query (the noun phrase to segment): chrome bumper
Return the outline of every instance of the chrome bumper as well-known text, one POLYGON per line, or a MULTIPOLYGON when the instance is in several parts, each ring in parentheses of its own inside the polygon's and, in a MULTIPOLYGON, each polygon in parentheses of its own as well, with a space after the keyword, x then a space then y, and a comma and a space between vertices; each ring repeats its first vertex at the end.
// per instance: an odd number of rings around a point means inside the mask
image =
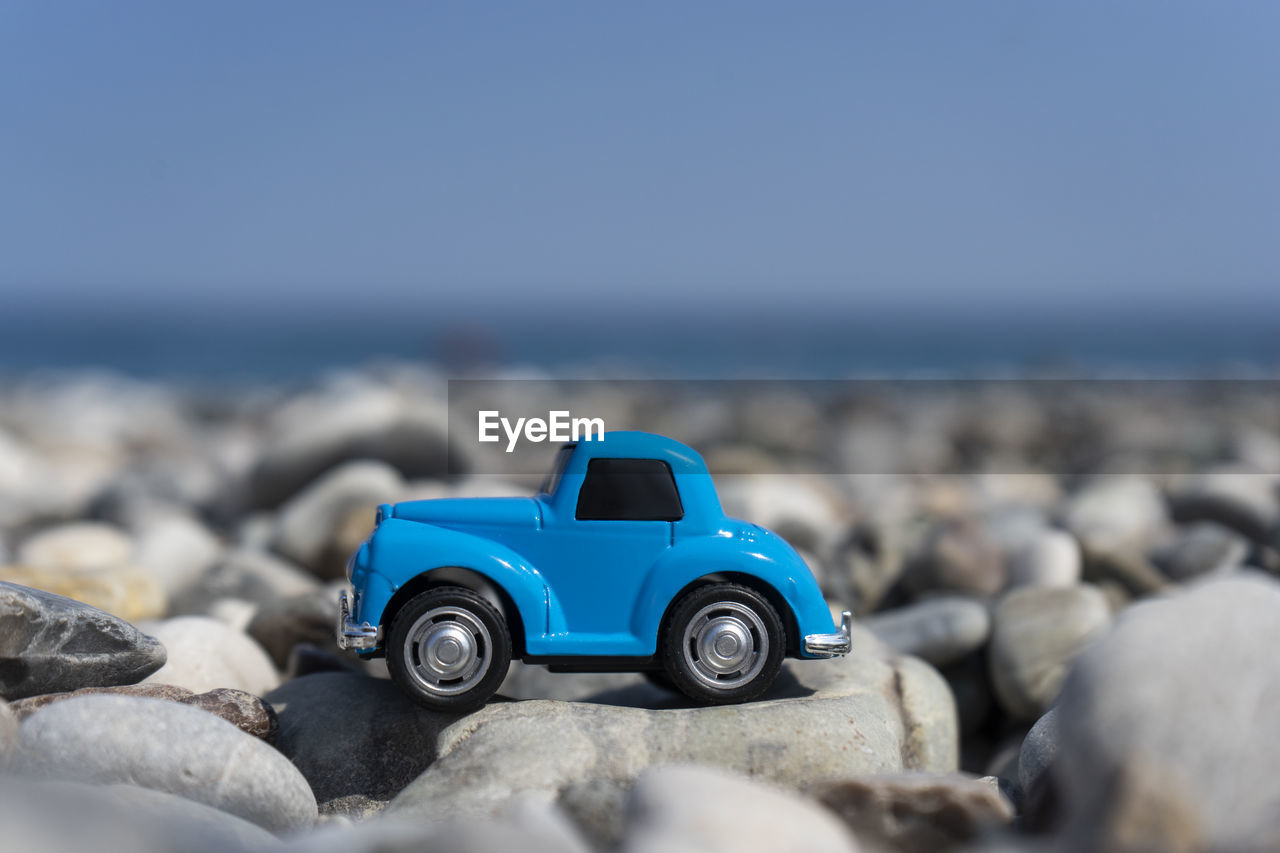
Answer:
POLYGON ((839 633, 806 635, 803 639, 803 650, 805 654, 820 657, 835 657, 848 654, 851 649, 851 634, 852 616, 849 611, 844 611, 841 616, 841 624, 839 633))
POLYGON ((373 648, 377 643, 378 627, 369 625, 367 622, 357 623, 351 619, 349 602, 347 593, 344 589, 339 595, 339 610, 336 628, 336 641, 339 649, 349 649, 360 650, 373 648))

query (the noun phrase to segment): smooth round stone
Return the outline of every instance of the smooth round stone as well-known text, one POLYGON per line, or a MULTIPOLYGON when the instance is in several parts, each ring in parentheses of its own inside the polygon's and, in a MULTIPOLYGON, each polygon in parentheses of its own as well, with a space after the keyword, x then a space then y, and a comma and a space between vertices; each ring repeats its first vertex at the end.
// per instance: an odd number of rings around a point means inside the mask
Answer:
POLYGON ((1172 580, 1185 581, 1206 574, 1225 571, 1242 565, 1249 551, 1249 542, 1240 534, 1215 522, 1198 522, 1181 529, 1175 539, 1159 550, 1154 557, 1156 563, 1172 580))
POLYGON ((1010 587, 1031 586, 1064 588, 1073 586, 1080 582, 1082 570, 1081 550, 1077 541, 1072 535, 1064 531, 1047 528, 1030 538, 1023 546, 1012 551, 1008 562, 1010 587))
POLYGON ((1057 709, 1053 708, 1046 712, 1032 727, 1023 740, 1018 756, 1017 775, 1019 785, 1024 796, 1029 796, 1033 790, 1041 781, 1056 757, 1059 745, 1057 709))
POLYGON ((303 776, 284 756, 262 741, 245 734, 226 721, 196 708, 168 701, 122 696, 94 695, 58 702, 31 716, 22 724, 19 767, 25 773, 105 784, 127 783, 173 794, 225 811, 277 833, 309 828, 316 819, 316 802, 303 776))
POLYGON ((345 526, 351 526, 350 515, 357 510, 364 519, 360 539, 372 530, 376 506, 397 500, 406 487, 397 470, 382 462, 360 460, 346 463, 329 471, 289 500, 279 511, 273 539, 273 548, 285 557, 323 577, 341 578, 346 559, 351 554, 345 549, 352 543, 336 541, 345 526))
POLYGON ((1070 497, 1065 512, 1065 523, 1068 530, 1077 537, 1087 550, 1104 551, 1144 550, 1167 521, 1165 501, 1157 488, 1147 479, 1125 475, 1099 477, 1070 497))
POLYGON ((18 719, 4 699, 0 698, 0 770, 4 767, 9 753, 15 745, 18 739, 18 719))
POLYGON ((1257 542, 1270 545, 1280 525, 1280 480, 1274 471, 1265 474, 1242 468, 1223 468, 1193 476, 1176 486, 1171 496, 1174 517, 1180 522, 1213 521, 1232 529, 1257 542))
POLYGON ((987 605, 979 600, 955 596, 928 599, 902 608, 877 613, 862 621, 862 626, 873 633, 882 642, 901 653, 914 655, 938 666, 952 662, 979 648, 986 642, 991 630, 991 618, 987 605))
POLYGON ((1249 572, 1199 582, 1175 594, 1133 605, 1125 611, 1113 630, 1079 659, 1056 708, 1061 744, 1055 762, 1055 781, 1060 782, 1070 830, 1078 832, 1084 849, 1115 849, 1122 843, 1129 849, 1257 849, 1274 843, 1280 802, 1275 770, 1280 764, 1280 740, 1270 735, 1280 730, 1280 669, 1276 665, 1276 649, 1280 647, 1280 583, 1266 575, 1249 572))
POLYGON ((155 517, 148 517, 141 522, 136 532, 137 549, 137 563, 151 574, 170 598, 195 582, 215 563, 224 548, 211 531, 198 521, 184 514, 171 512, 155 517))
POLYGON ((287 682, 266 696, 281 721, 277 747, 306 777, 324 811, 377 808, 396 795, 430 766, 437 754, 437 738, 440 731, 458 719, 458 715, 426 711, 413 704, 389 680, 342 672, 314 674, 287 682))
POLYGON ((793 475, 739 475, 717 477, 716 484, 725 513, 736 518, 748 519, 781 535, 793 546, 817 553, 825 553, 848 524, 850 511, 837 491, 824 479, 816 476, 800 477, 793 475))
POLYGON ((33 567, 22 565, 0 566, 0 582, 6 582, 41 590, 66 597, 114 615, 128 622, 137 622, 162 616, 167 608, 167 600, 163 590, 148 571, 131 565, 120 565, 109 568, 79 569, 57 569, 33 567))
POLYGON ((147 677, 148 682, 178 685, 196 693, 203 693, 216 688, 231 688, 262 696, 278 685, 279 676, 270 658, 262 648, 251 638, 214 619, 196 616, 185 616, 142 626, 163 643, 168 651, 168 660, 164 667, 147 677))
POLYGON ((1010 825, 1014 817, 1014 806, 1001 792, 993 777, 980 778, 959 774, 912 773, 863 776, 819 782, 808 787, 809 793, 843 820, 862 842, 877 842, 884 850, 943 850, 975 839, 983 833, 1010 825))
POLYGON ((228 550, 192 584, 173 598, 173 615, 208 614, 213 602, 223 599, 239 599, 257 604, 267 603, 280 598, 314 592, 321 588, 321 583, 309 572, 267 551, 242 547, 228 550))
POLYGON ((134 547, 132 541, 123 531, 110 525, 91 522, 80 522, 57 526, 37 533, 22 543, 16 558, 21 565, 38 569, 74 571, 111 568, 132 563, 134 559, 134 547))
POLYGON ((49 781, 0 777, 0 820, 7 850, 53 853, 91 850, 136 853, 258 853, 279 848, 279 841, 265 829, 226 812, 182 797, 127 784, 93 785, 67 781, 49 781))
POLYGON ((1042 715, 1056 697, 1071 665, 1081 652, 1105 632, 1111 620, 1111 612, 1106 597, 1094 586, 1082 585, 1066 589, 1031 587, 1016 589, 1005 595, 996 606, 988 659, 995 695, 1004 709, 1017 719, 1032 720, 1042 715))
POLYGON ((389 812, 423 819, 486 814, 514 794, 527 793, 549 799, 574 798, 570 811, 581 824, 607 825, 616 803, 607 792, 625 788, 644 770, 674 762, 693 762, 755 776, 782 785, 798 785, 816 778, 909 769, 945 772, 956 769, 958 758, 956 709, 948 685, 930 664, 889 650, 856 625, 852 637, 854 653, 844 658, 821 661, 787 661, 775 686, 760 701, 723 707, 692 707, 680 697, 654 688, 595 697, 594 702, 551 701, 495 702, 443 729, 437 737, 437 759, 387 807, 389 812))
POLYGON ((266 431, 267 440, 251 470, 247 482, 251 503, 257 507, 277 507, 327 471, 347 461, 367 459, 384 461, 407 476, 438 476, 464 471, 465 459, 450 457, 446 404, 442 398, 405 392, 362 377, 334 383, 315 393, 301 395, 273 412, 266 431))
POLYGON ((518 799, 482 820, 450 819, 427 823, 379 816, 376 820, 362 820, 352 825, 338 824, 296 837, 282 848, 281 853, 497 853, 503 851, 526 853, 592 853, 591 849, 562 814, 545 803, 526 804, 518 799))
POLYGON ((851 833, 829 812, 802 797, 736 775, 706 767, 675 766, 649 770, 637 779, 626 801, 627 822, 622 853, 662 853, 697 850, 706 853, 736 853, 753 850, 767 850, 776 853, 855 853, 859 848, 851 833))
POLYGON ((935 591, 950 592, 982 598, 994 596, 1005 586, 1007 574, 1003 556, 993 541, 989 539, 978 525, 965 521, 942 524, 933 529, 924 543, 922 552, 915 557, 904 578, 904 583, 917 595, 935 591))
POLYGON ((106 686, 135 683, 160 668, 166 661, 165 647, 155 638, 142 633, 132 625, 101 610, 55 594, 0 581, 0 697, 13 699, 92 686, 106 686))
POLYGON ((167 607, 167 595, 152 574, 136 564, 134 544, 121 530, 107 524, 84 522, 62 525, 44 530, 27 539, 18 550, 16 564, 0 567, 0 580, 44 590, 83 602, 133 622, 162 616, 167 607))
POLYGON ((196 694, 184 688, 166 684, 145 683, 110 687, 95 687, 60 693, 45 694, 15 701, 10 708, 21 720, 52 704, 85 695, 118 695, 167 700, 199 708, 222 718, 246 733, 270 742, 275 740, 277 725, 274 709, 260 698, 244 692, 227 688, 218 688, 206 693, 196 694))
POLYGON ((280 670, 285 667, 295 646, 304 645, 338 652, 333 630, 337 610, 338 590, 331 585, 310 592, 269 601, 257 607, 246 628, 246 632, 261 645, 280 670))

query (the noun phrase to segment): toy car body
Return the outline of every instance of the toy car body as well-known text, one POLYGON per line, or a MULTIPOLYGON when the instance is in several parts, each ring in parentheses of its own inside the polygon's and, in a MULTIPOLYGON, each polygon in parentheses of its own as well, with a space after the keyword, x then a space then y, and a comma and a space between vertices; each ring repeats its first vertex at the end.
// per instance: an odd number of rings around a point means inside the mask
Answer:
POLYGON ((788 543, 762 527, 725 516, 704 461, 693 449, 662 436, 638 432, 608 432, 599 440, 563 445, 539 493, 535 497, 435 499, 380 506, 374 530, 347 564, 355 598, 340 595, 337 643, 366 657, 386 655, 393 679, 420 704, 445 710, 475 707, 489 698, 504 678, 511 657, 570 671, 646 671, 698 700, 715 703, 743 701, 758 695, 775 679, 783 657, 822 658, 847 654, 850 643, 850 613, 837 626, 810 570, 788 543))

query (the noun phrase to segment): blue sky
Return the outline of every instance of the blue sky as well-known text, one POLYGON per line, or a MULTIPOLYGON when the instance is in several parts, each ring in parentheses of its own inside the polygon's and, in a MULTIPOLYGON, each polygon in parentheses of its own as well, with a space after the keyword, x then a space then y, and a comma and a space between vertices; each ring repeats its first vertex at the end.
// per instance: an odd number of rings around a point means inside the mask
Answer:
POLYGON ((8 302, 67 304, 83 297, 117 306, 305 305, 336 310, 385 298, 459 313, 551 304, 746 306, 960 310, 985 305, 1082 310, 1150 304, 1256 310, 1280 307, 1280 50, 1280 5, 1262 2, 668 3, 56 3, 7 0, 0 8, 0 288, 8 302))

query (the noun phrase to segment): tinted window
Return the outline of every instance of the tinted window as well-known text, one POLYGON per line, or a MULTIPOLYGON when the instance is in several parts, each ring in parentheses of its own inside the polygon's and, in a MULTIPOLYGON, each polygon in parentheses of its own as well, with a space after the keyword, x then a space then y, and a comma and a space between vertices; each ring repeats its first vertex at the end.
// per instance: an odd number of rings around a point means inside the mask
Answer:
POLYGON ((584 482, 579 494, 576 516, 578 520, 679 520, 684 513, 673 476, 667 463, 660 460, 596 458, 589 462, 584 482))

